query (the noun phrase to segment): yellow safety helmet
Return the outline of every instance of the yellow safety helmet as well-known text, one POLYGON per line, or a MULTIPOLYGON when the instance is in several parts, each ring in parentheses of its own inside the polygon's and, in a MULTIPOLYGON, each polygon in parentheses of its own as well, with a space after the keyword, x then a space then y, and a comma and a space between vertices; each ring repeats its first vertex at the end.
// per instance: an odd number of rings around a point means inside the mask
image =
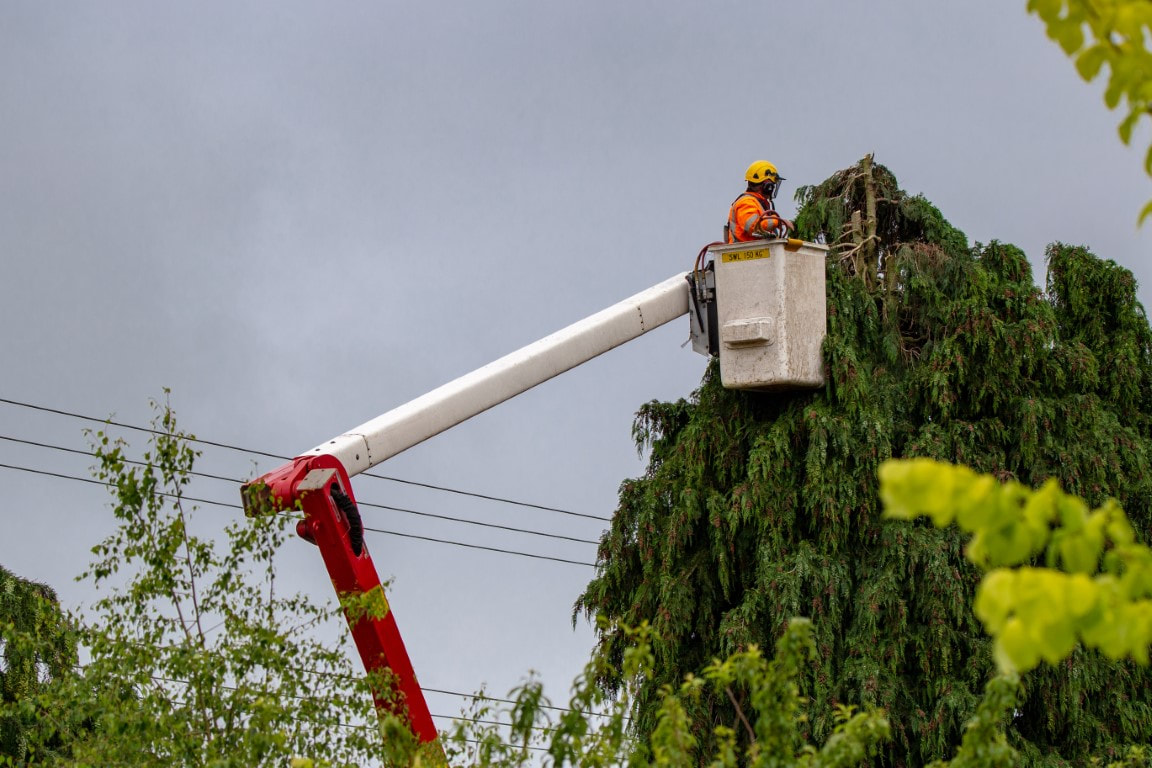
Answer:
POLYGON ((775 165, 770 162, 761 160, 752 163, 748 168, 745 175, 746 181, 753 183, 760 183, 766 181, 777 184, 781 178, 775 165))

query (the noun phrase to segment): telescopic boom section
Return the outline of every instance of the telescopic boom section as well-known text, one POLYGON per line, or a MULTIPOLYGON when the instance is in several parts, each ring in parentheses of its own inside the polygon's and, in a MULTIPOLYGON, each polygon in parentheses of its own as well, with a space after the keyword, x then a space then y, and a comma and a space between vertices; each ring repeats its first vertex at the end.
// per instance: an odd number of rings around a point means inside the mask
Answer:
POLYGON ((681 274, 459 378, 351 430, 309 451, 304 455, 333 455, 354 476, 419 443, 537 385, 687 313, 689 287, 685 275, 681 274))
POLYGON ((302 508, 305 517, 297 525, 298 534, 319 547, 335 588, 341 598, 359 652, 368 672, 385 672, 393 682, 391 690, 376 690, 376 704, 381 710, 406 715, 414 733, 424 742, 435 740, 437 733, 362 535, 362 527, 349 479, 417 444, 539 384, 688 313, 690 283, 680 274, 455 380, 322 444, 241 489, 247 515, 302 508))

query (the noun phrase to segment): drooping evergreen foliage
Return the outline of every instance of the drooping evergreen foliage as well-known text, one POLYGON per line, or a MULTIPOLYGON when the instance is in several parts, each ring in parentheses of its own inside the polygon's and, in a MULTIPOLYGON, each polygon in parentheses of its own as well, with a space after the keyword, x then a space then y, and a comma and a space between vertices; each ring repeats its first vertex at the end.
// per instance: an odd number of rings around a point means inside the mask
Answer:
MULTIPOLYGON (((1048 290, 1036 287, 1025 254, 1001 242, 973 247, 925 198, 902 193, 893 174, 868 158, 817 186, 800 190, 797 223, 802 237, 827 241, 828 334, 824 345, 827 385, 814 393, 748 393, 723 390, 714 364, 691 400, 648 403, 639 410, 633 433, 650 458, 646 475, 623 483, 614 522, 600 544, 600 569, 575 608, 628 625, 652 623, 656 669, 639 692, 638 732, 650 730, 662 685, 676 685, 685 675, 750 644, 770 648, 793 616, 811 617, 818 654, 806 683, 812 739, 827 739, 839 704, 884 707, 894 736, 878 758, 886 766, 918 765, 950 756, 993 671, 989 642, 970 610, 978 574, 964 559, 958 531, 881 521, 876 469, 888 457, 927 456, 1036 486, 1050 477, 1094 505, 1113 495, 1127 510, 1143 542, 1152 528, 1152 336, 1131 273, 1080 248, 1058 244, 1048 248, 1048 290)), ((1077 650, 1064 665, 1029 672, 1008 737, 1029 765, 1081 764, 1152 739, 1152 674, 1146 669, 1077 650)), ((692 712, 704 742, 716 723, 739 729, 732 700, 704 694, 692 712)), ((608 654, 623 652, 625 637, 608 630, 599 639, 608 654)), ((601 683, 614 688, 621 680, 607 674, 601 683)))
POLYGON ((19 764, 25 759, 27 744, 27 731, 37 715, 33 712, 10 711, 9 706, 29 699, 43 689, 48 682, 69 673, 77 658, 75 632, 60 609, 55 591, 47 585, 27 580, 0 566, 0 765, 7 759, 19 764))

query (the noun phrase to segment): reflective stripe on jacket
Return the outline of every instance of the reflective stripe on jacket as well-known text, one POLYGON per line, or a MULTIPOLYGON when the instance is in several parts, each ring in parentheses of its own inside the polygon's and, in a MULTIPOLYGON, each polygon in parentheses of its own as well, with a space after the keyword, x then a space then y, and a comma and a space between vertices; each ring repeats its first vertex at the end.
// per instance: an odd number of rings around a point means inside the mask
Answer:
POLYGON ((771 207, 771 201, 756 192, 746 191, 739 196, 731 205, 729 214, 727 242, 743 242, 764 238, 759 228, 762 219, 767 219, 767 224, 772 224, 773 220, 779 221, 779 217, 771 207))

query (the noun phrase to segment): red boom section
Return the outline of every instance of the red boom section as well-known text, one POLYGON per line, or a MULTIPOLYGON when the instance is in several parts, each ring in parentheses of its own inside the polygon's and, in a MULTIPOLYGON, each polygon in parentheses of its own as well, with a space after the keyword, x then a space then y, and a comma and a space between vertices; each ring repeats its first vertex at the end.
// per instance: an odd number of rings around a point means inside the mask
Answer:
POLYGON ((378 574, 366 546, 361 543, 359 555, 355 552, 351 534, 354 523, 341 510, 333 496, 334 489, 354 502, 349 476, 340 461, 329 455, 300 457, 243 487, 245 506, 250 514, 262 510, 293 510, 299 503, 305 515, 296 528, 300 536, 318 546, 336 591, 342 600, 367 595, 373 599, 364 602, 384 608, 356 617, 345 610, 354 640, 365 667, 369 672, 390 672, 395 685, 392 692, 376 691, 375 702, 378 709, 407 717, 413 731, 422 743, 434 741, 437 732, 401 637, 393 613, 388 606, 378 574), (368 594, 376 590, 380 599, 368 594))

